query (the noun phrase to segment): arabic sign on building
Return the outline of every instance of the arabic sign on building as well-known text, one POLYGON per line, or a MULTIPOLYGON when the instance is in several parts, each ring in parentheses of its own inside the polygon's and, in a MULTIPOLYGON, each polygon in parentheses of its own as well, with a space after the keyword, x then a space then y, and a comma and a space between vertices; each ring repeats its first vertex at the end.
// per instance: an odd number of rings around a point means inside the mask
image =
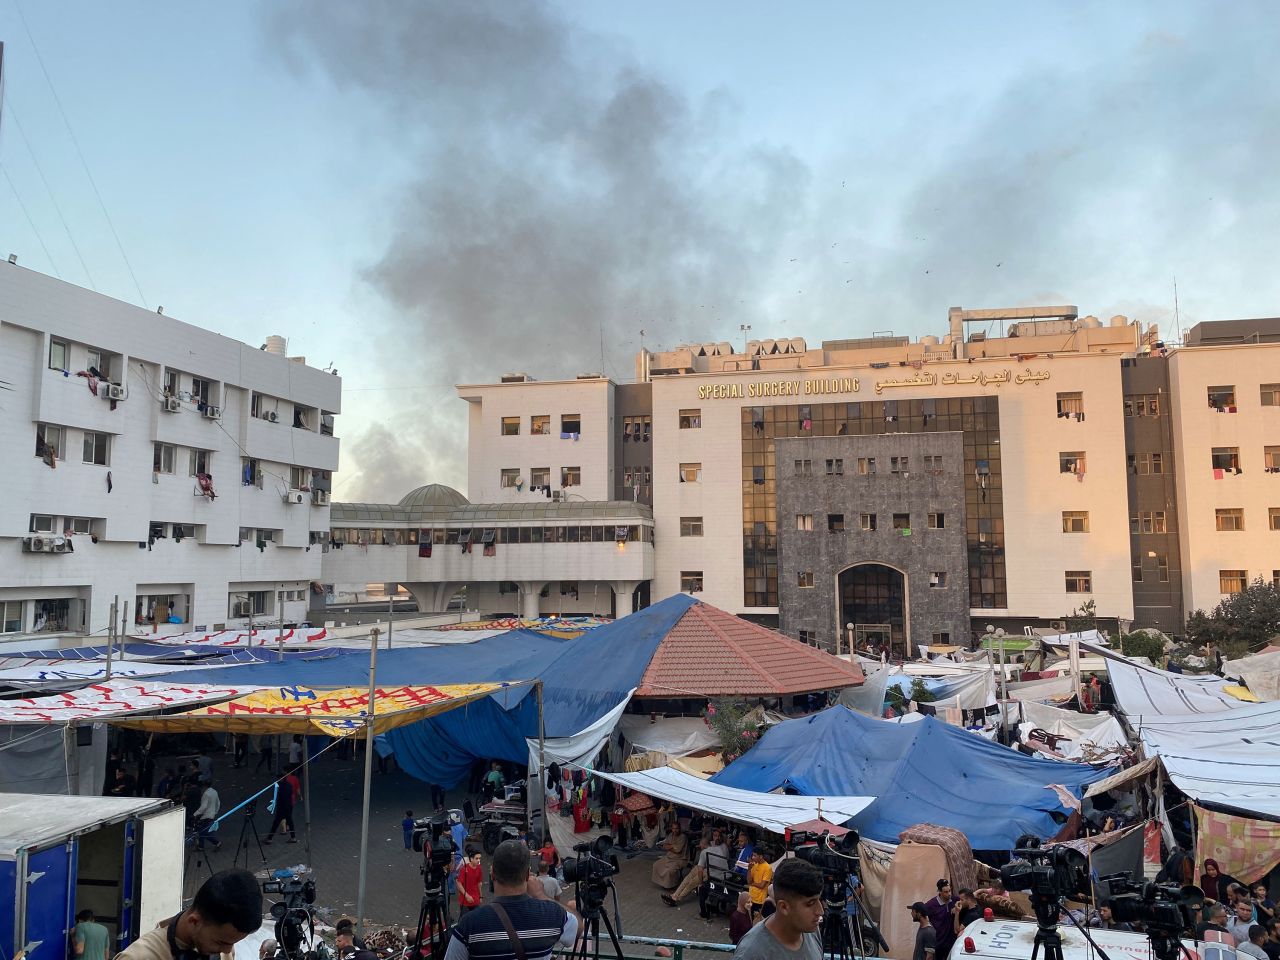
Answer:
MULTIPOLYGON (((739 382, 707 384, 698 386, 698 399, 749 399, 753 398, 825 395, 860 392, 861 383, 858 377, 831 377, 825 378, 739 382)), ((1027 383, 1037 384, 1050 379, 1051 374, 1047 371, 1034 372, 1028 368, 1019 374, 1007 369, 989 373, 985 369, 967 373, 968 367, 965 372, 948 372, 941 374, 919 371, 909 377, 889 378, 874 381, 874 392, 880 395, 885 389, 961 385, 1000 386, 1010 383, 1021 385, 1027 383)))

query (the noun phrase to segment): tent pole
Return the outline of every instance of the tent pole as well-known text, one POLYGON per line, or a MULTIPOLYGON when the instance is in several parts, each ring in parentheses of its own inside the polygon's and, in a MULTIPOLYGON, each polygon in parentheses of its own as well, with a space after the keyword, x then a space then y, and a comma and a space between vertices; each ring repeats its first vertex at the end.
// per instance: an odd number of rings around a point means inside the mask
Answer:
POLYGON ((115 631, 115 620, 118 603, 118 595, 116 595, 110 607, 110 614, 108 634, 107 657, 105 668, 105 680, 109 682, 112 678, 112 662, 113 642, 115 631))
POLYGON ((311 856, 310 831, 310 805, 311 793, 309 772, 311 759, 309 755, 309 744, 308 737, 304 734, 303 743, 303 768, 302 772, 304 816, 304 839, 308 855, 311 856))
MULTIPOLYGON (((536 785, 539 808, 542 813, 541 819, 540 840, 545 844, 548 826, 546 805, 545 725, 544 720, 543 681, 540 679, 535 682, 535 689, 537 700, 539 745, 538 750, 538 781, 536 785)), ((526 810, 530 810, 535 794, 531 793, 534 785, 530 784, 529 796, 526 803, 526 810)))
POLYGON ((369 670, 369 687, 365 726, 365 756, 359 864, 356 928, 358 933, 363 936, 368 853, 368 843, 374 728, 376 684, 376 656, 380 631, 375 626, 370 632, 371 644, 369 670))

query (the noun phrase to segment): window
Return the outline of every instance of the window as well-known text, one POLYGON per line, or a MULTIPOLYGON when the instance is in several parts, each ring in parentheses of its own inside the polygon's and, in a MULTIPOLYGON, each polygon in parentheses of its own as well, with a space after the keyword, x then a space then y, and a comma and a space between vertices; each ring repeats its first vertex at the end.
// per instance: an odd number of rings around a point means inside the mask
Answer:
POLYGON ((1057 392, 1057 414, 1059 418, 1077 418, 1083 414, 1083 403, 1082 392, 1057 392))
POLYGON ((679 467, 680 483, 701 483, 702 468, 701 463, 681 463, 679 467))
POLYGON ((1091 571, 1065 571, 1065 592, 1070 593, 1081 593, 1086 594, 1092 592, 1091 581, 1091 571))
POLYGON ((947 573, 944 571, 938 571, 930 574, 929 586, 932 588, 944 589, 947 585, 947 573))
POLYGON ((1086 467, 1085 453, 1080 451, 1075 451, 1071 452, 1059 452, 1060 473, 1064 473, 1081 474, 1085 473, 1086 467))
POLYGON ((799 571, 797 574, 797 586, 800 588, 813 588, 814 584, 814 577, 812 571, 799 571))
POLYGON ((680 575, 681 592, 688 593, 700 593, 703 589, 703 575, 702 571, 682 571, 680 575))
POLYGON ((1227 386, 1210 386, 1207 391, 1208 397, 1208 405, 1220 412, 1235 412, 1236 398, 1234 385, 1227 386))
POLYGON ((550 433, 550 415, 531 415, 530 420, 531 427, 530 432, 534 435, 545 435, 550 433))
POLYGON ((1087 511, 1062 511, 1062 532, 1067 533, 1089 533, 1089 515, 1087 511))
POLYGON ((1134 556, 1131 560, 1131 577, 1133 582, 1138 583, 1143 582, 1143 574, 1142 561, 1140 556, 1134 556))
POLYGON ((268 528, 261 528, 257 530, 257 540, 264 542, 274 542, 275 530, 268 528))
MULTIPOLYGON (((254 540, 253 529, 246 527, 239 527, 239 539, 241 543, 254 540)), ((359 543, 359 539, 353 539, 349 536, 346 542, 359 543)), ((354 535, 357 531, 351 530, 348 534, 354 535)))
POLYGON ((826 467, 826 475, 830 476, 839 475, 843 475, 843 459, 837 458, 835 459, 828 459, 825 461, 826 467))
POLYGON ((50 339, 49 364, 49 368, 53 370, 64 371, 69 369, 69 352, 66 342, 56 339, 50 339))
POLYGON ((1280 383, 1260 384, 1260 400, 1262 406, 1280 406, 1280 383))
POLYGON ((1244 528, 1243 508, 1219 508, 1215 510, 1216 530, 1222 532, 1242 532, 1244 528))
POLYGON ((941 475, 943 472, 943 456, 939 455, 924 455, 924 465, 926 472, 932 475, 941 475))
POLYGON ((893 513, 892 518, 892 527, 896 530, 910 530, 910 513, 893 513))
POLYGON ((1240 464, 1239 451, 1238 447, 1214 447, 1211 453, 1211 463, 1213 469, 1234 472, 1239 472, 1240 464))
POLYGON ((1280 531, 1280 507, 1268 507, 1269 529, 1273 531, 1280 531))
POLYGON ((1163 466, 1163 453, 1154 452, 1150 454, 1150 474, 1155 475, 1160 475, 1164 473, 1163 466))
POLYGON ((1273 473, 1280 473, 1280 446, 1266 446, 1264 449, 1264 472, 1273 473))
POLYGON ((501 418, 500 436, 516 436, 520 434, 521 420, 520 416, 505 416, 501 418))
POLYGON ((50 515, 42 515, 32 514, 30 517, 30 532, 35 533, 52 533, 54 529, 54 517, 50 515))
POLYGON ((813 514, 796 514, 796 531, 812 532, 813 528, 813 514))
POLYGON ((79 535, 91 535, 93 532, 93 522, 91 518, 77 517, 71 517, 67 519, 65 527, 74 534, 79 535))
POLYGON ((950 645, 950 635, 949 631, 934 631, 931 635, 931 641, 933 645, 950 645))
POLYGON ((153 448, 153 472, 160 474, 174 474, 175 448, 172 444, 154 443, 153 448))
POLYGON ((1164 511, 1144 511, 1130 516, 1130 534, 1167 533, 1166 515, 1164 511))
POLYGON ((163 374, 162 386, 164 397, 176 397, 179 391, 178 382, 178 376, 177 371, 166 369, 163 374))
POLYGON ((909 473, 909 458, 904 456, 902 457, 890 457, 891 467, 891 474, 896 475, 909 473))
POLYGON ((172 535, 176 542, 187 538, 193 538, 195 535, 195 525, 174 523, 172 526, 172 535))
POLYGON ((1224 594, 1232 594, 1243 592, 1247 586, 1247 570, 1219 570, 1220 592, 1224 594))
POLYGON ((86 431, 83 438, 83 462, 88 464, 103 465, 108 465, 109 436, 104 433, 98 433, 86 431))
POLYGON ((505 468, 501 469, 500 480, 500 486, 504 488, 515 488, 521 483, 521 470, 518 468, 505 468))
POLYGON ((699 537, 703 536, 703 517, 680 517, 680 535, 683 537, 699 537))
POLYGON ((844 532, 845 528, 844 518, 844 514, 827 514, 827 526, 828 532, 844 532))
POLYGON ((863 457, 858 459, 858 463, 857 467, 859 475, 875 475, 876 471, 876 461, 874 457, 863 457))
POLYGON ((873 513, 862 513, 859 515, 860 529, 863 531, 875 531, 877 528, 877 515, 873 513))
POLYGON ((61 459, 64 455, 64 435, 62 427, 46 424, 37 424, 36 432, 35 457, 44 458, 50 455, 55 459, 61 459))
POLYGON ((263 473, 259 461, 252 458, 242 458, 241 479, 242 485, 249 486, 256 486, 260 488, 263 486, 263 473))
POLYGON ((291 465, 289 469, 290 471, 289 488, 296 490, 309 490, 310 485, 309 481, 308 470, 306 467, 296 466, 291 465))
POLYGON ((808 645, 816 645, 816 631, 803 629, 799 629, 798 632, 798 639, 799 641, 808 645))
POLYGON ((191 401, 208 403, 210 394, 210 382, 200 378, 192 377, 191 401))
POLYGON ((263 418, 265 409, 264 398, 261 394, 254 392, 251 396, 251 403, 250 416, 256 418, 263 418))
POLYGON ((566 466, 561 468, 561 488, 581 485, 581 466, 566 466))
POLYGON ((1156 560, 1156 564, 1159 581, 1165 583, 1169 582, 1169 565, 1167 556, 1163 555, 1157 555, 1156 560))
POLYGON ((22 627, 22 601, 0 601, 0 633, 15 633, 20 631, 22 627))
POLYGON ((561 417, 561 432, 562 436, 566 434, 577 435, 581 435, 581 418, 579 414, 563 414, 561 417))
POLYGON ((1129 417, 1158 417, 1160 413, 1160 399, 1158 394, 1135 394, 1124 397, 1124 416, 1129 417))
POLYGON ((701 425, 701 413, 700 409, 683 409, 679 411, 679 429, 700 429, 701 425))
POLYGON ((100 372, 105 374, 108 372, 103 369, 103 353, 99 348, 87 348, 86 369, 96 369, 100 372))
POLYGON ((798 476, 812 476, 812 461, 809 459, 794 460, 794 473, 798 476))
POLYGON ((1272 577, 1271 582, 1273 587, 1280 589, 1280 569, 1272 570, 1272 577))
POLYGON ((945 529, 945 514, 940 512, 932 512, 927 514, 927 528, 932 529, 945 529))
POLYGON ((550 467, 533 467, 531 470, 531 487, 536 487, 545 488, 550 486, 550 467))
POLYGON ((752 467, 752 483, 758 485, 763 485, 766 480, 766 468, 762 465, 752 467))
MULTIPOLYGON (((202 474, 207 475, 212 473, 211 469, 212 451, 192 448, 189 452, 189 476, 195 477, 202 474)), ((300 470, 305 472, 305 468, 293 468, 300 470)))

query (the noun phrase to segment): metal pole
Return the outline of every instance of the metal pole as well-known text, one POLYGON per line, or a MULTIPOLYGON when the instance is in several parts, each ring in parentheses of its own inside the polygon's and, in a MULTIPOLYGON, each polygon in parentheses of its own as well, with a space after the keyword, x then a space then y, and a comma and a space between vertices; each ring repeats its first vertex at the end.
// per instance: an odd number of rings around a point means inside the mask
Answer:
MULTIPOLYGON (((546 794, 545 729, 543 703, 543 682, 540 678, 535 684, 538 719, 538 782, 536 786, 539 803, 539 808, 542 812, 541 821, 541 835, 540 840, 545 844, 548 826, 546 803, 546 794)), ((526 803, 526 810, 531 804, 526 803)))
POLYGON ((120 629, 118 635, 120 654, 123 661, 125 650, 125 638, 127 634, 127 628, 128 616, 127 605, 122 605, 120 612, 120 629))
POLYGON ((278 660, 283 662, 284 642, 283 638, 284 622, 283 597, 283 591, 277 590, 277 602, 279 606, 278 660))
POLYGON ((303 771, 304 809, 304 837, 305 847, 309 856, 311 851, 310 838, 310 805, 311 793, 309 772, 310 768, 309 743, 306 735, 303 737, 303 771))
POLYGON ((110 617, 108 633, 107 658, 105 672, 105 680, 109 682, 112 678, 112 657, 116 614, 119 597, 116 594, 110 609, 110 617))
MULTIPOLYGON (((391 650, 393 621, 394 607, 394 590, 388 593, 388 628, 387 632, 388 644, 388 650, 391 650)), ((398 583, 394 586, 398 588, 398 583)))
POLYGON ((379 630, 375 627, 370 631, 371 647, 370 653, 368 701, 366 710, 364 778, 359 863, 356 928, 359 934, 363 935, 368 853, 368 843, 373 751, 376 685, 376 655, 378 644, 379 630))
POLYGON ((1007 682, 1007 670, 1005 664, 1005 638, 1001 636, 999 642, 1001 681, 1001 730, 1002 740, 1007 746, 1008 740, 1008 732, 1007 713, 1008 705, 1007 682))

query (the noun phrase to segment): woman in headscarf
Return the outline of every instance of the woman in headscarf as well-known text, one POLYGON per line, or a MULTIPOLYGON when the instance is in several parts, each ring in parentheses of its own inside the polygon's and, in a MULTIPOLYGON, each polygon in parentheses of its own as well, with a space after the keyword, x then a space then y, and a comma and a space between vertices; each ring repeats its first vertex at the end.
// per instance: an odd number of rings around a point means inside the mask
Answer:
POLYGON ((1237 882, 1234 878, 1221 872, 1218 862, 1213 859, 1205 859, 1204 864, 1204 871, 1201 875, 1199 885, 1206 898, 1221 903, 1227 903, 1229 887, 1237 882))

